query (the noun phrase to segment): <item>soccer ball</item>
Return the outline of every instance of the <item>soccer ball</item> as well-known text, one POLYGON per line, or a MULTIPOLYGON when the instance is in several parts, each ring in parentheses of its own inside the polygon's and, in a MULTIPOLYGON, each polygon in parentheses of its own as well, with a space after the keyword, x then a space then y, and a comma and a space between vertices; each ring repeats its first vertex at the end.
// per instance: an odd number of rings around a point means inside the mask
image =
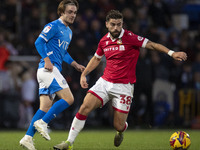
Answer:
POLYGON ((178 132, 174 132, 171 136, 169 142, 170 140, 170 145, 173 150, 187 150, 191 144, 191 140, 189 134, 185 133, 187 132, 181 131, 176 131, 178 132))

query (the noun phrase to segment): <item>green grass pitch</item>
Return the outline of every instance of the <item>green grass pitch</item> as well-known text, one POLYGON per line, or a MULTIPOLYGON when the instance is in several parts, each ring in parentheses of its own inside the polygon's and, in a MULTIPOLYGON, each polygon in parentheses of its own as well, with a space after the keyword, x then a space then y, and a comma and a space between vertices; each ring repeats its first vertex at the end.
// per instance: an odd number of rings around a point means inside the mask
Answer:
MULTIPOLYGON (((124 139, 123 143, 118 148, 114 147, 113 142, 115 131, 113 130, 88 130, 84 129, 79 135, 76 140, 74 144, 74 150, 171 150, 169 143, 169 139, 172 133, 179 130, 132 130, 130 129, 125 132, 124 139)), ((19 145, 19 141, 24 135, 26 131, 0 131, 0 150, 23 150, 19 145)), ((50 133, 51 141, 47 141, 42 138, 38 133, 34 136, 35 141, 35 146, 37 150, 48 150, 53 149, 52 147, 57 144, 66 139, 68 135, 68 131, 53 131, 50 133)), ((200 150, 200 130, 183 130, 190 134, 191 142, 191 146, 188 150, 200 150)))

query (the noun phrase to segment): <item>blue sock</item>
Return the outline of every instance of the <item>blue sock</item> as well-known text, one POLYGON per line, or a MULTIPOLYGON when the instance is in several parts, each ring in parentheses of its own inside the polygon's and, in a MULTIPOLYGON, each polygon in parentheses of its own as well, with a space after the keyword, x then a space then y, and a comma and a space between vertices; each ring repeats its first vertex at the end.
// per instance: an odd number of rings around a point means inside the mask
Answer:
POLYGON ((38 110, 33 117, 29 127, 26 133, 26 135, 29 135, 33 137, 36 131, 34 126, 33 125, 35 121, 40 119, 47 113, 39 109, 38 110))
POLYGON ((61 99, 59 100, 53 104, 53 105, 50 109, 44 116, 42 119, 44 122, 48 123, 53 119, 59 114, 63 111, 70 106, 64 99, 61 99))

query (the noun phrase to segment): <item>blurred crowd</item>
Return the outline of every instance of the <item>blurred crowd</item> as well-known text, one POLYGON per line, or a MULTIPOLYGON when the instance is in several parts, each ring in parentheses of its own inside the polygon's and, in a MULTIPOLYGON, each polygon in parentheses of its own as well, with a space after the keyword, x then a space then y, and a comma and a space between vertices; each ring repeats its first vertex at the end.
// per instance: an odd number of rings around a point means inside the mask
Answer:
MULTIPOLYGON (((70 26, 73 32, 73 36, 72 41, 68 50, 71 56, 81 64, 86 65, 90 58, 94 55, 99 41, 107 32, 105 25, 105 17, 107 12, 112 9, 118 9, 124 14, 124 28, 129 30, 138 35, 143 36, 152 41, 160 43, 175 51, 183 51, 187 53, 189 59, 185 62, 180 62, 172 60, 168 55, 159 53, 142 48, 137 66, 137 82, 135 86, 135 90, 132 107, 128 120, 130 126, 147 127, 167 125, 172 126, 183 124, 185 122, 179 115, 179 102, 180 100, 179 91, 191 89, 200 91, 200 3, 196 0, 78 0, 80 7, 74 24, 70 26), (159 93, 157 89, 162 89, 162 84, 165 92, 159 93)), ((0 108, 0 127, 11 127, 26 128, 38 104, 37 86, 36 77, 37 62, 15 61, 9 60, 10 56, 39 56, 35 48, 34 43, 46 23, 50 22, 57 19, 57 6, 61 0, 1 0, 0 9, 0 108)), ((52 126, 58 129, 62 129, 70 125, 71 121, 78 109, 87 91, 81 88, 79 82, 80 73, 79 73, 66 64, 64 64, 63 74, 67 80, 73 93, 75 98, 75 102, 70 109, 66 111, 52 122, 52 126)), ((87 125, 111 125, 112 121, 110 118, 112 112, 109 104, 103 108, 92 113, 89 117, 87 125)), ((105 64, 104 59, 99 67, 88 76, 89 85, 92 86, 101 75, 105 64)), ((200 96, 194 99, 200 106, 200 96)), ((193 119, 190 115, 189 122, 193 119)), ((193 117, 197 115, 197 111, 193 117)))

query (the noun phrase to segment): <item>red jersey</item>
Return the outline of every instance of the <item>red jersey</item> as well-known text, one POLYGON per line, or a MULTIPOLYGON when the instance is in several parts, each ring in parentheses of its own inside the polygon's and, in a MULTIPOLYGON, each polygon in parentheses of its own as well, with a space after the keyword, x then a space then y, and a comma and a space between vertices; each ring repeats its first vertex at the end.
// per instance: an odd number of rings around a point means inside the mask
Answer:
POLYGON ((149 40, 140 36, 136 35, 130 31, 122 29, 121 33, 117 39, 111 39, 110 34, 111 33, 107 33, 100 41, 98 45, 97 52, 96 50, 95 56, 99 58, 103 57, 104 54, 106 58, 106 67, 103 74, 102 78, 106 80, 107 81, 114 83, 123 83, 125 84, 130 83, 132 84, 136 82, 136 66, 139 55, 140 46, 141 47, 145 48, 146 44, 149 40))

